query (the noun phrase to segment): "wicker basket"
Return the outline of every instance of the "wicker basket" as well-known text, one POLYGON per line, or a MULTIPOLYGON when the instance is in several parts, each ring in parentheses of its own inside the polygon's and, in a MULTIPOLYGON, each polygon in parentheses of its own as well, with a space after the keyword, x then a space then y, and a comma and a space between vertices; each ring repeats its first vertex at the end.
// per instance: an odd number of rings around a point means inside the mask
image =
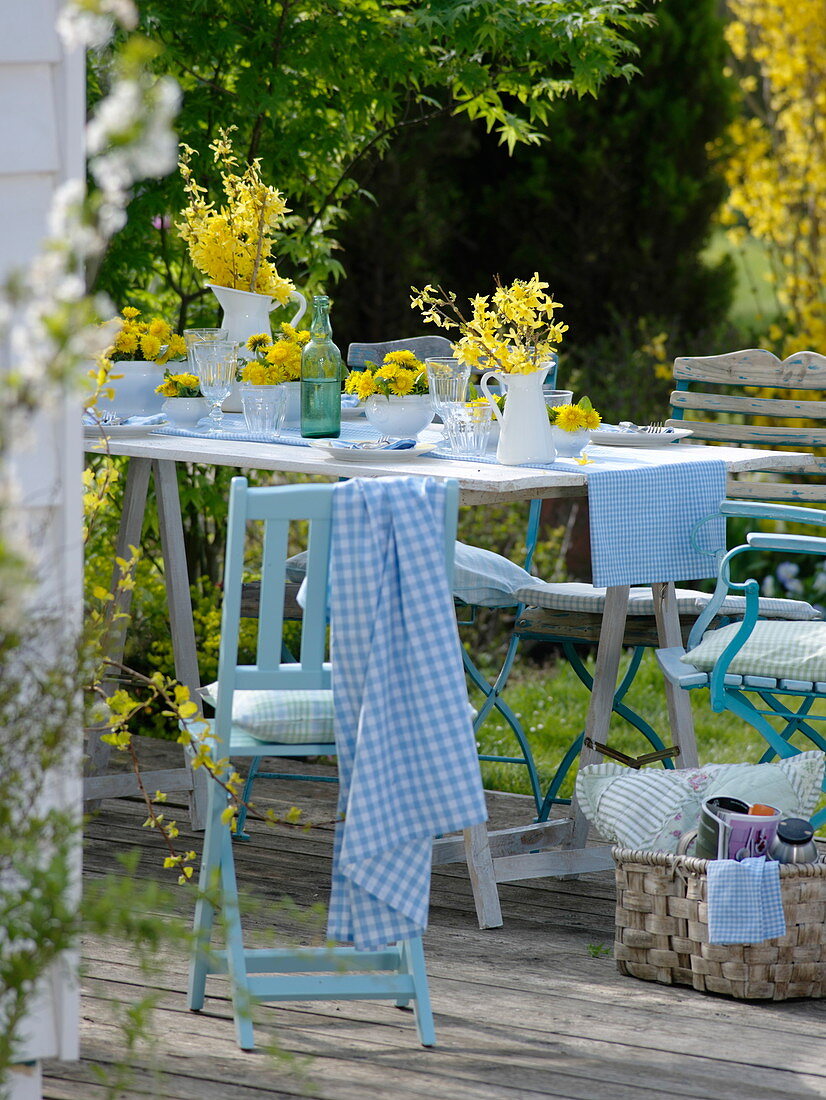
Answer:
POLYGON ((644 980, 693 986, 696 990, 745 999, 785 1000, 792 998, 818 998, 826 995, 826 863, 780 865, 781 887, 787 930, 785 936, 755 944, 715 945, 709 943, 707 913, 707 860, 667 853, 615 848, 617 895, 615 957, 620 972, 644 980))

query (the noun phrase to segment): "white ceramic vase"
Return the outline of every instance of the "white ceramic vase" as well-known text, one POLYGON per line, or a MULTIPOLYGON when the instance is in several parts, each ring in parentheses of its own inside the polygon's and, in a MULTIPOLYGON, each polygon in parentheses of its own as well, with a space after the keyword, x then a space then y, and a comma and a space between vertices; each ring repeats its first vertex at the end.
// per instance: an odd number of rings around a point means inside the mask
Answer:
POLYGON ((434 414, 430 395, 393 396, 373 395, 365 400, 365 415, 372 427, 381 434, 393 438, 412 438, 430 424, 434 414))
POLYGON ((163 403, 162 410, 168 417, 173 426, 190 429, 195 427, 200 420, 208 415, 209 407, 205 399, 201 397, 192 398, 178 397, 169 397, 163 403))
POLYGON ((573 431, 567 431, 553 426, 552 433, 557 456, 570 458, 579 457, 583 449, 590 441, 590 433, 584 429, 573 431))
POLYGON ((140 416, 149 416, 161 412, 165 397, 155 392, 156 388, 163 383, 165 368, 154 362, 138 361, 121 361, 113 363, 111 375, 120 377, 111 379, 104 388, 114 390, 114 395, 111 400, 102 394, 98 402, 98 409, 102 412, 113 412, 121 417, 140 416))
MULTIPOLYGON (((221 328, 228 330, 227 340, 239 346, 238 353, 242 358, 251 358, 253 354, 244 347, 249 336, 261 333, 271 334, 269 313, 280 304, 270 296, 207 283, 222 308, 221 328)), ((222 406, 224 412, 242 412, 240 392, 237 382, 222 406)), ((289 323, 296 326, 306 311, 307 305, 305 296, 296 290, 292 290, 290 298, 299 307, 289 323)))
POLYGON ((556 454, 542 389, 545 377, 554 364, 546 363, 529 374, 518 374, 495 371, 487 371, 480 380, 480 388, 491 405, 494 416, 500 423, 500 436, 496 453, 498 462, 508 465, 516 465, 533 462, 549 463, 554 461, 556 454), (504 414, 500 413, 488 386, 489 378, 496 378, 506 395, 504 414))

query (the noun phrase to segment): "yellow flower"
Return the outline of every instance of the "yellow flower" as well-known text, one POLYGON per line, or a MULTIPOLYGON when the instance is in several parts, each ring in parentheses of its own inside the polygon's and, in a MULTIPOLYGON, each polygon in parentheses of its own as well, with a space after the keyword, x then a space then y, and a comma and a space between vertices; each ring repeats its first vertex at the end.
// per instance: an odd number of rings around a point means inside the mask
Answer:
POLYGON ((395 390, 397 395, 402 396, 408 395, 412 392, 416 376, 415 372, 411 370, 399 370, 395 378, 395 390))
POLYGON ((584 427, 590 430, 594 430, 598 428, 601 422, 601 415, 591 408, 590 410, 584 410, 584 427))
POLYGON ((260 333, 251 336, 247 339, 246 344, 247 349, 254 352, 267 347, 271 344, 271 339, 267 333, 260 333))
POLYGON ((157 337, 146 334, 140 338, 140 345, 142 353, 147 361, 155 360, 160 355, 161 343, 157 337))
POLYGON ((575 405, 569 405, 553 408, 556 415, 555 426, 565 431, 576 431, 585 427, 585 415, 581 409, 575 405))
POLYGON ((373 373, 367 370, 355 372, 351 377, 355 376, 355 392, 362 401, 376 392, 376 388, 373 373))
POLYGON ((134 319, 140 315, 140 311, 133 307, 124 307, 122 311, 122 316, 128 320, 134 319))

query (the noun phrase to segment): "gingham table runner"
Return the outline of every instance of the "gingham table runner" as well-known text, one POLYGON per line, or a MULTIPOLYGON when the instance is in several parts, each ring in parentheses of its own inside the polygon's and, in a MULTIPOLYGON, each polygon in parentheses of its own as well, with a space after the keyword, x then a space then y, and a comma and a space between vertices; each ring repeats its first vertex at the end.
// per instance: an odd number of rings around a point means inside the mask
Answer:
POLYGON ((428 921, 432 837, 486 821, 486 810, 454 611, 444 563, 444 484, 430 478, 353 479, 335 486, 330 598, 334 717, 340 779, 339 812, 344 821, 337 826, 328 928, 329 938, 369 949, 421 934, 428 921))
MULTIPOLYGON (((611 447, 588 447, 589 463, 582 465, 574 459, 558 459, 553 463, 531 463, 529 468, 584 472, 588 480, 593 585, 601 587, 695 580, 716 576, 715 553, 724 547, 725 531, 722 516, 704 525, 700 551, 692 543, 690 534, 698 521, 716 512, 725 496, 726 468, 721 460, 694 460, 691 447, 673 443, 632 456, 611 447)), ((274 442, 308 447, 298 428, 284 428, 275 439, 246 431, 242 415, 226 414, 227 429, 214 437, 225 440, 274 442)), ((378 439, 378 433, 367 423, 344 421, 341 426, 341 441, 356 442, 378 439)), ((480 458, 462 460, 441 447, 429 454, 437 468, 439 458, 482 464, 498 464, 493 450, 480 458)), ((158 434, 204 437, 204 432, 164 427, 158 434)))

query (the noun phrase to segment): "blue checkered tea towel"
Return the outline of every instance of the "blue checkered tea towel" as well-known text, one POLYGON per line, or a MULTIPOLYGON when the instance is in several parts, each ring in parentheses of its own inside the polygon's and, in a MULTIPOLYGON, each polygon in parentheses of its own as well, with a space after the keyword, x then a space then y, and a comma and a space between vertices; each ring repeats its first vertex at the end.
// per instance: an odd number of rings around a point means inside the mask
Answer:
POLYGON ((718 511, 726 490, 726 467, 722 460, 657 463, 644 467, 619 464, 614 468, 588 470, 588 486, 593 584, 598 587, 700 579, 717 575, 715 552, 724 548, 725 530, 722 516, 710 521, 702 531, 702 552, 691 543, 692 530, 701 519, 718 511))
POLYGON ((708 863, 707 901, 708 907, 709 942, 715 944, 755 943, 785 935, 786 929, 780 885, 780 865, 761 856, 741 860, 713 860, 708 863))
POLYGON ((366 950, 420 934, 426 928, 429 900, 432 837, 485 821, 486 809, 454 611, 445 568, 444 485, 431 478, 353 479, 335 486, 330 601, 334 720, 340 777, 339 805, 328 928, 329 937, 366 950))

